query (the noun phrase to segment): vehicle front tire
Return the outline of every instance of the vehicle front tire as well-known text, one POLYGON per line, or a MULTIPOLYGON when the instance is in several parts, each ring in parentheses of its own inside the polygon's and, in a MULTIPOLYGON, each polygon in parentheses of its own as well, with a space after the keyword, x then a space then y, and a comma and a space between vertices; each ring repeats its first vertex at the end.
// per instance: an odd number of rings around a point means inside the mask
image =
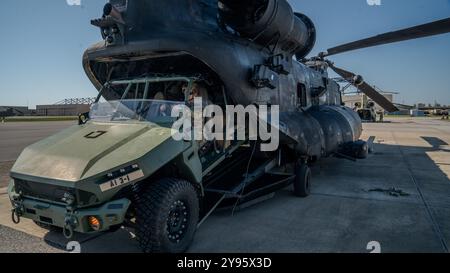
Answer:
POLYGON ((190 245, 192 241, 196 231, 199 218, 199 200, 197 192, 192 184, 183 180, 172 178, 165 178, 151 185, 138 194, 138 198, 136 206, 136 236, 142 250, 146 253, 182 253, 186 251, 190 245))
POLYGON ((294 180, 294 192, 295 196, 304 198, 310 195, 311 183, 311 171, 308 165, 303 163, 301 164, 299 163, 296 168, 295 174, 296 176, 294 180))

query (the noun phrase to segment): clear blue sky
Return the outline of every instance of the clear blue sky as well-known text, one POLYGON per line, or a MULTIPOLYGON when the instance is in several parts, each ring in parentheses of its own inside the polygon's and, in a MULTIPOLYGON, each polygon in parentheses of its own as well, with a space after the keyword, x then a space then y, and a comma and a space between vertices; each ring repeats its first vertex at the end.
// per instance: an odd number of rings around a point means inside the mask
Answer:
MULTIPOLYGON (((105 0, 82 0, 82 6, 69 6, 65 0, 2 0, 0 11, 0 105, 30 105, 54 103, 64 98, 96 96, 96 92, 85 75, 81 65, 81 59, 84 49, 100 39, 99 30, 89 25, 90 19, 100 17, 105 0)), ((402 93, 395 99, 400 103, 413 104, 417 102, 434 103, 435 100, 444 104, 450 104, 450 34, 351 52, 331 57, 337 65, 363 75, 367 81, 385 90, 402 93)), ((450 16, 450 0, 381 0, 382 6, 369 6, 366 0, 290 0, 296 10, 304 13, 311 17, 315 23, 318 31, 318 40, 313 54, 339 44, 385 32, 445 18, 450 16)))

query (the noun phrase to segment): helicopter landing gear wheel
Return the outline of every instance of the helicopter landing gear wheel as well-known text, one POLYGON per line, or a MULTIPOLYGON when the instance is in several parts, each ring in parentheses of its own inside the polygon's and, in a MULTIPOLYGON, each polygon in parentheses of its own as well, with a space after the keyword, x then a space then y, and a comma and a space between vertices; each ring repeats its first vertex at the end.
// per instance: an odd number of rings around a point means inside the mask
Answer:
POLYGON ((295 173, 296 177, 294 179, 294 192, 295 196, 304 198, 310 195, 311 183, 311 171, 308 165, 304 163, 298 163, 296 167, 295 173))
POLYGON ((182 253, 186 251, 190 245, 196 231, 199 218, 199 201, 196 189, 189 182, 173 178, 165 178, 151 185, 146 189, 140 192, 138 198, 136 206, 136 233, 138 241, 143 251, 147 253, 182 253))

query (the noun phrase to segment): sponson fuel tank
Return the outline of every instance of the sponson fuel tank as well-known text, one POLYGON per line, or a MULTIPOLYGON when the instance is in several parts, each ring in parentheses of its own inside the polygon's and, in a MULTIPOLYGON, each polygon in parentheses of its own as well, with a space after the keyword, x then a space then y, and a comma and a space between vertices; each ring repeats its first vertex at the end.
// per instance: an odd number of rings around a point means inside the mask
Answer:
POLYGON ((355 112, 348 108, 334 105, 324 105, 312 107, 301 113, 280 113, 281 126, 286 125, 288 132, 286 134, 298 140, 293 148, 301 154, 316 158, 326 157, 338 150, 344 144, 354 142, 358 140, 362 133, 362 125, 359 117, 355 112))

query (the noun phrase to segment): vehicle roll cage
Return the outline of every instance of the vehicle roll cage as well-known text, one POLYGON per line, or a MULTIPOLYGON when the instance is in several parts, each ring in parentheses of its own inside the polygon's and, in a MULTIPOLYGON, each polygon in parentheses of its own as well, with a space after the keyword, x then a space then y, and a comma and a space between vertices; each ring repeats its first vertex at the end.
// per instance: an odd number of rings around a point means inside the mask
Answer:
POLYGON ((185 102, 187 102, 189 98, 190 92, 192 89, 194 82, 201 80, 195 77, 175 76, 169 76, 165 77, 157 76, 148 76, 150 77, 138 78, 134 79, 116 80, 109 81, 104 84, 100 90, 98 95, 94 103, 98 103, 103 95, 103 92, 113 85, 128 85, 119 101, 123 101, 128 95, 133 85, 136 85, 136 88, 138 88, 140 83, 145 85, 144 93, 142 99, 145 100, 148 95, 150 83, 171 82, 187 82, 188 86, 187 90, 184 95, 185 95, 185 102))

